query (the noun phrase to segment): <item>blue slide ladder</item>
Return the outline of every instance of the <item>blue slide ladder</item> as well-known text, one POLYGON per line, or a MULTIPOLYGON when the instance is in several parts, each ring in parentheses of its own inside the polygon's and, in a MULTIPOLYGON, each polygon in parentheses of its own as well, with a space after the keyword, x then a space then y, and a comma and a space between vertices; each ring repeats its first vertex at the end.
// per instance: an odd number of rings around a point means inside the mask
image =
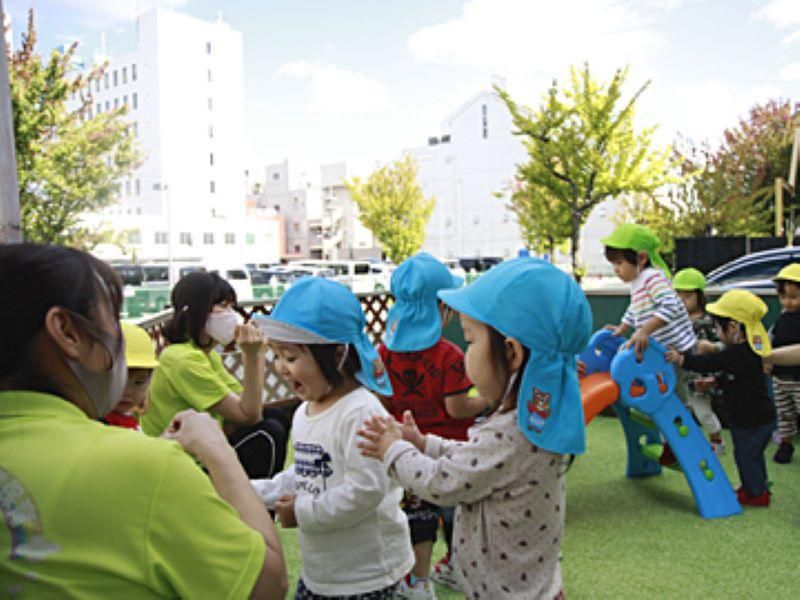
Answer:
POLYGON ((663 469, 649 449, 660 447, 662 434, 672 449, 684 473, 702 518, 721 518, 741 513, 741 508, 725 472, 695 420, 674 392, 676 381, 675 371, 664 358, 665 350, 661 344, 651 338, 641 362, 637 361, 633 349, 618 351, 625 338, 611 335, 609 330, 600 330, 593 335, 586 350, 579 357, 586 366, 586 374, 597 372, 610 372, 619 389, 619 400, 612 405, 623 428, 628 452, 626 476, 630 478, 642 478, 661 474, 663 469))

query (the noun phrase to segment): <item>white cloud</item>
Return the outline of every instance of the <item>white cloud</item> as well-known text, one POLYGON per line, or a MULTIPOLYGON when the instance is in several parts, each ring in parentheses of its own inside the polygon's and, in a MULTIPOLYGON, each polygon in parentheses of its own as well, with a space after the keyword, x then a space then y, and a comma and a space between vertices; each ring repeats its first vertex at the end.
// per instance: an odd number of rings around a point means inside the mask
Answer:
POLYGON ((360 73, 341 68, 335 65, 300 60, 282 64, 277 74, 310 81, 310 100, 307 108, 310 112, 331 115, 354 115, 366 112, 374 113, 391 110, 393 106, 387 87, 382 83, 371 79, 360 73))
MULTIPOLYGON (((800 2, 797 0, 771 0, 759 10, 754 13, 755 17, 766 21, 770 23, 777 29, 792 29, 800 27, 800 2)), ((784 44, 788 44, 800 39, 800 29, 792 33, 781 42, 784 44)))
POLYGON ((800 81, 800 61, 786 65, 781 69, 779 74, 781 79, 789 81, 800 81))
POLYGON ((418 60, 434 64, 476 67, 488 71, 514 75, 539 72, 563 73, 567 66, 589 61, 593 68, 607 69, 624 65, 632 60, 645 61, 662 42, 662 37, 646 14, 679 6, 681 0, 650 0, 637 5, 621 0, 574 0, 570 2, 554 2, 550 0, 468 0, 458 18, 447 22, 425 27, 412 34, 407 43, 410 53, 418 60))

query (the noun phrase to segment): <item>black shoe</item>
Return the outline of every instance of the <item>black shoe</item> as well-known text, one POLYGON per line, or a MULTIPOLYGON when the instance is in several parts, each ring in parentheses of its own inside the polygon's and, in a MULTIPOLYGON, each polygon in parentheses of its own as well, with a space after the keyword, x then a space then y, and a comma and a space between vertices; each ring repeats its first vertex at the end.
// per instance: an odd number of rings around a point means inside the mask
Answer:
POLYGON ((773 460, 777 463, 782 464, 786 464, 791 462, 794 451, 794 447, 792 443, 783 441, 785 442, 781 442, 778 449, 774 455, 773 460))

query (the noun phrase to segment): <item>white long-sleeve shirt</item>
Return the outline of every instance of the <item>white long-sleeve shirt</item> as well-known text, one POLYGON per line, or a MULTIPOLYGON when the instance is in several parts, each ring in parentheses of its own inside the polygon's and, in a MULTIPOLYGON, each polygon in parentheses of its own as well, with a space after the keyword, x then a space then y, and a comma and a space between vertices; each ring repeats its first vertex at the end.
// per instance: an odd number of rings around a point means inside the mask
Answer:
POLYGON ((298 537, 302 558, 302 578, 308 588, 316 594, 334 596, 366 593, 397 583, 413 566, 414 560, 407 520, 399 505, 403 490, 387 476, 380 462, 362 456, 356 445, 358 441, 357 431, 368 417, 389 415, 374 395, 364 388, 360 388, 338 400, 335 404, 320 414, 308 416, 306 403, 301 404, 294 416, 292 434, 295 464, 271 480, 253 480, 253 486, 268 506, 285 493, 296 494, 295 511, 298 524, 298 537))
POLYGON ((484 422, 470 428, 467 442, 447 440, 428 433, 424 455, 408 442, 399 441, 392 444, 384 457, 384 464, 392 476, 406 489, 432 503, 448 506, 456 505, 451 562, 468 599, 552 600, 561 591, 562 581, 559 563, 565 508, 564 457, 533 446, 518 428, 516 411, 495 414, 484 422))

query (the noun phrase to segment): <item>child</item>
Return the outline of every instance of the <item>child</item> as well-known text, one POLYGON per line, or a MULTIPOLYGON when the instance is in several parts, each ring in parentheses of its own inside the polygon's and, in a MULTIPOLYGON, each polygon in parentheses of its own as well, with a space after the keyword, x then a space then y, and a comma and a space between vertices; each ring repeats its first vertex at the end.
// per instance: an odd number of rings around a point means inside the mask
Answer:
POLYGON ((767 475, 764 453, 775 425, 775 409, 768 395, 761 357, 770 354, 770 342, 761 320, 768 308, 757 296, 746 290, 732 290, 724 294, 718 301, 707 306, 707 311, 714 316, 719 337, 726 345, 725 349, 717 353, 698 355, 669 350, 666 356, 668 360, 689 370, 699 372, 723 371, 724 375, 719 381, 724 399, 730 411, 734 456, 741 481, 737 496, 742 505, 767 507, 770 503, 770 493, 767 487, 767 475))
MULTIPOLYGON (((774 389, 778 418, 778 430, 780 437, 780 444, 772 459, 777 463, 784 464, 791 462, 794 451, 793 439, 797 431, 797 419, 800 412, 800 367, 775 366, 772 371, 774 389)), ((783 311, 772 328, 772 344, 774 348, 800 343, 800 264, 795 263, 783 268, 774 279, 783 311)))
MULTIPOLYGON (((659 243, 657 237, 646 227, 635 224, 623 224, 615 229, 610 236, 603 240, 607 260, 612 263, 616 275, 623 281, 630 284, 631 302, 618 327, 606 326, 613 329, 614 335, 623 335, 630 329, 635 329, 627 345, 633 345, 639 357, 646 347, 651 335, 667 348, 675 348, 681 352, 694 351, 697 339, 686 309, 671 286, 668 278, 669 272, 658 251, 659 243)), ((689 405, 689 374, 677 368, 676 393, 683 403, 689 405)), ((677 460, 669 446, 665 443, 659 462, 664 465, 674 464, 677 460)))
POLYGON ((125 355, 127 367, 127 381, 120 401, 102 421, 108 424, 140 431, 138 416, 145 412, 147 407, 149 382, 153 371, 158 365, 152 341, 145 330, 131 323, 121 322, 121 328, 125 342, 125 355))
POLYGON ((484 398, 490 399, 493 415, 469 429, 469 441, 449 441, 432 434, 421 435, 408 411, 401 426, 393 419, 371 418, 360 433, 364 439, 360 444, 363 454, 382 460, 389 473, 407 489, 434 504, 457 505, 452 560, 460 588, 468 598, 564 598, 559 559, 565 512, 566 455, 584 452, 585 434, 575 355, 586 347, 591 331, 591 315, 587 300, 574 280, 548 262, 531 258, 519 258, 500 263, 467 288, 439 292, 439 297, 459 314, 468 348, 465 359, 467 373, 484 398))
POLYGON ((399 582, 414 564, 407 521, 399 506, 403 491, 387 477, 380 465, 361 456, 356 445, 356 432, 366 417, 389 415, 370 389, 387 397, 393 393, 380 358, 365 333, 366 322, 360 303, 343 284, 310 276, 297 281, 282 297, 270 316, 257 319, 275 355, 275 369, 295 394, 304 400, 294 415, 292 430, 295 465, 272 479, 252 481, 266 505, 273 507, 284 527, 297 527, 303 570, 295 599, 317 599, 333 597, 381 599, 393 597, 399 582))
MULTIPOLYGON (((385 406, 396 419, 401 420, 404 413, 410 411, 423 434, 432 433, 448 439, 467 440, 467 429, 474 423, 472 417, 486 408, 483 399, 467 397, 472 384, 465 374, 463 354, 459 347, 442 337, 445 309, 437 298, 437 291, 461 287, 463 280, 451 274, 445 266, 428 253, 421 253, 404 261, 394 272, 391 279, 391 290, 396 300, 388 312, 384 343, 377 349, 388 371, 394 395, 385 399, 385 406)), ((428 580, 432 553, 440 515, 443 521, 448 553, 434 572, 435 579, 447 585, 455 584, 449 560, 452 537, 452 508, 441 508, 408 493, 402 504, 408 518, 416 561, 413 569, 401 583, 399 595, 406 598, 435 598, 433 586, 428 580)))
MULTIPOLYGON (((686 309, 698 340, 698 344, 704 340, 713 344, 720 343, 715 331, 714 319, 704 310, 707 302, 704 292, 707 281, 701 272, 693 268, 685 268, 676 273, 673 282, 673 288, 678 294, 686 309)), ((710 390, 706 389, 710 383, 707 377, 698 376, 689 382, 688 405, 708 435, 712 450, 718 455, 722 455, 725 451, 725 446, 721 434, 721 424, 712 407, 712 394, 710 390)), ((713 351, 721 350, 724 346, 720 344, 713 351)))

